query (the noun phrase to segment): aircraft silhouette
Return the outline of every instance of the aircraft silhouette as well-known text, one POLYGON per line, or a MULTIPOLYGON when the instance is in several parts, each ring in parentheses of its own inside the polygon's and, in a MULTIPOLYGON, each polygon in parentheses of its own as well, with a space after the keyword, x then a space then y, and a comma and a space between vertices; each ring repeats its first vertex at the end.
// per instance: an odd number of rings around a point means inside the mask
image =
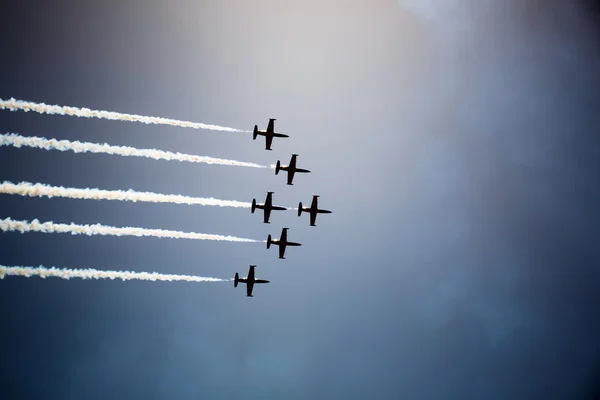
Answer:
POLYGON ((300 217, 303 211, 310 213, 310 226, 316 226, 315 223, 317 214, 322 213, 332 213, 331 211, 322 209, 318 209, 318 200, 319 195, 314 195, 313 198, 311 206, 308 208, 303 208, 302 203, 302 202, 299 203, 298 210, 298 216, 300 217))
POLYGON ((287 210, 287 207, 277 206, 272 206, 272 194, 275 192, 267 192, 267 196, 264 204, 257 204, 255 198, 252 199, 251 213, 254 213, 256 208, 264 210, 264 223, 269 223, 270 214, 272 210, 287 210))
POLYGON ((280 170, 287 171, 287 185, 293 185, 292 181, 295 173, 309 173, 312 171, 305 169, 300 169, 296 167, 296 162, 297 154, 292 154, 291 161, 290 159, 290 164, 286 166, 282 166, 279 160, 277 161, 275 171, 276 176, 280 170))
POLYGON ((269 233, 267 240, 267 249, 269 249, 272 244, 279 246, 279 259, 285 259, 284 254, 285 254, 285 250, 287 246, 301 246, 301 243, 289 242, 287 239, 287 230, 290 228, 282 228, 281 236, 279 240, 273 239, 269 233))
POLYGON ((271 147, 272 141, 274 137, 278 137, 283 138, 290 137, 284 134, 274 132, 274 121, 277 119, 269 119, 267 130, 265 131, 258 130, 258 126, 256 124, 253 131, 253 140, 257 140, 256 139, 258 135, 265 136, 266 140, 266 145, 265 150, 272 150, 271 147))
POLYGON ((253 297, 252 293, 253 289, 255 283, 268 283, 271 281, 255 279, 255 273, 254 268, 255 270, 256 265, 250 265, 248 276, 245 278, 240 278, 238 273, 236 272, 234 279, 234 287, 238 287, 237 286, 239 282, 246 283, 247 289, 247 297, 253 297))

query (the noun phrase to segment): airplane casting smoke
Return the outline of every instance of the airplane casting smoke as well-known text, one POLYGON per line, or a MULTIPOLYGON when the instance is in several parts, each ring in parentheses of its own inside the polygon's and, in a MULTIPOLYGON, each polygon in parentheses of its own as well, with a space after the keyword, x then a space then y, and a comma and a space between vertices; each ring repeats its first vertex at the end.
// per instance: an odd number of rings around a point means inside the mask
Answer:
POLYGON ((30 222, 14 220, 9 218, 0 221, 0 230, 5 232, 12 231, 17 231, 21 233, 31 232, 54 233, 70 233, 73 235, 100 235, 123 236, 152 237, 182 239, 209 240, 239 242, 258 242, 257 240, 212 234, 207 234, 156 229, 149 229, 130 227, 118 227, 106 226, 99 224, 89 225, 67 224, 48 222, 41 223, 36 219, 30 222))
POLYGON ((268 235, 266 243, 267 243, 267 250, 272 246, 270 245, 275 245, 279 247, 279 259, 285 259, 285 251, 287 246, 301 246, 302 244, 300 243, 288 241, 287 236, 287 232, 290 228, 282 228, 281 236, 279 240, 272 238, 271 234, 268 235))
MULTIPOLYGON (((246 208, 250 208, 252 214, 257 209, 263 210, 263 223, 269 223, 271 211, 288 210, 293 208, 273 205, 273 192, 268 192, 264 204, 258 204, 255 198, 251 203, 235 201, 128 190, 106 190, 94 188, 70 188, 39 183, 21 182, 16 184, 5 180, 0 185, 0 194, 5 194, 35 197, 59 197, 75 199, 127 201, 246 208)), ((70 151, 77 153, 94 153, 151 158, 155 160, 166 160, 259 168, 268 167, 252 163, 150 149, 139 149, 128 146, 114 146, 107 144, 51 139, 40 137, 26 137, 13 133, 0 134, 0 146, 27 147, 49 150, 70 151)), ((139 115, 23 101, 12 98, 8 100, 0 99, 0 110, 35 112, 42 114, 50 114, 167 125, 190 128, 233 132, 252 132, 254 141, 259 136, 265 136, 265 149, 270 150, 274 138, 289 138, 286 134, 275 132, 275 119, 270 118, 266 130, 259 130, 257 124, 252 131, 246 131, 228 127, 157 117, 139 115)), ((149 237, 242 242, 259 242, 258 240, 213 234, 130 227, 117 227, 98 224, 87 225, 46 222, 8 219, 0 220, 0 231, 8 232, 70 233, 74 235, 100 235, 149 237)), ((163 281, 217 282, 222 279, 184 275, 121 271, 104 271, 92 269, 65 269, 40 267, 6 266, 0 265, 0 280, 7 276, 76 278, 87 279, 109 279, 163 281)), ((287 184, 292 186, 295 173, 310 173, 310 170, 297 168, 297 154, 292 154, 289 165, 282 165, 279 159, 273 167, 277 176, 281 170, 287 172, 287 184)), ((288 228, 283 228, 279 239, 273 239, 270 233, 267 237, 266 247, 277 246, 280 259, 284 259, 286 248, 290 246, 302 246, 302 243, 287 241, 288 228)), ((233 281, 236 288, 240 282, 247 285, 247 296, 251 297, 255 283, 269 283, 269 281, 255 278, 255 265, 251 265, 247 277, 241 277, 236 272, 233 281)), ((310 214, 310 225, 314 227, 317 214, 332 212, 318 208, 318 195, 314 195, 311 207, 305 208, 300 201, 297 209, 299 217, 304 211, 310 214)))
POLYGON ((288 210, 288 207, 278 206, 274 206, 272 203, 272 196, 274 192, 267 192, 266 200, 264 204, 257 204, 256 199, 253 199, 251 205, 251 213, 254 213, 257 208, 264 210, 263 215, 263 223, 269 223, 270 214, 272 210, 280 211, 281 210, 288 210))
POLYGON ((93 110, 86 108, 82 108, 67 106, 49 105, 42 103, 38 103, 19 100, 12 98, 8 100, 0 99, 0 110, 7 109, 12 111, 21 110, 26 112, 31 111, 43 114, 49 114, 66 115, 89 118, 95 118, 135 122, 139 122, 147 124, 158 124, 176 126, 188 128, 209 130, 235 132, 250 132, 233 128, 215 125, 191 122, 165 118, 122 113, 100 110, 93 110))
POLYGON ((87 189, 69 188, 47 185, 39 183, 21 182, 17 184, 7 181, 5 181, 0 184, 0 194, 7 194, 34 197, 59 197, 77 199, 106 200, 113 200, 137 202, 167 203, 193 205, 212 206, 243 208, 250 208, 252 203, 229 200, 223 200, 212 198, 198 198, 180 195, 161 194, 149 192, 139 192, 131 190, 106 190, 86 188, 87 189))
POLYGON ((319 195, 313 195, 313 199, 310 208, 303 207, 302 202, 300 202, 297 209, 298 211, 298 217, 300 217, 303 211, 308 212, 310 216, 310 226, 317 226, 315 225, 317 214, 329 214, 333 211, 318 208, 318 199, 319 195))
POLYGON ((177 153, 153 149, 139 149, 127 146, 116 146, 86 142, 52 139, 48 139, 41 137, 26 137, 13 133, 11 134, 0 134, 0 146, 13 146, 19 148, 23 146, 48 150, 71 151, 78 153, 100 153, 113 155, 143 157, 159 160, 171 160, 185 162, 202 163, 218 165, 223 165, 258 168, 266 168, 268 167, 252 163, 202 156, 177 153))
POLYGON ((124 281, 129 280, 164 281, 210 282, 218 282, 229 281, 229 279, 222 279, 216 278, 185 275, 152 273, 144 272, 116 271, 107 271, 92 269, 61 269, 53 267, 47 268, 42 266, 38 267, 9 267, 0 265, 0 279, 4 279, 5 276, 21 276, 25 277, 38 276, 42 278, 52 277, 56 277, 64 279, 78 278, 85 279, 120 279, 124 281))
POLYGON ((293 185, 293 180, 295 173, 309 173, 312 171, 305 169, 301 169, 296 167, 298 154, 292 154, 291 159, 289 165, 282 165, 279 159, 275 166, 275 175, 279 174, 280 170, 287 171, 287 185, 293 185))
POLYGON ((244 278, 244 277, 240 278, 238 273, 236 271, 234 278, 234 287, 237 287, 239 282, 245 283, 247 290, 247 297, 253 297, 252 293, 253 291, 254 284, 269 283, 269 280, 257 279, 255 277, 255 269, 256 265, 250 265, 248 276, 244 278))
POLYGON ((271 150, 272 141, 274 137, 285 138, 289 137, 288 135, 280 133, 276 133, 274 130, 274 121, 277 119, 269 119, 268 127, 265 131, 259 130, 257 125, 254 126, 253 135, 253 140, 256 140, 257 136, 265 136, 265 150, 271 150))

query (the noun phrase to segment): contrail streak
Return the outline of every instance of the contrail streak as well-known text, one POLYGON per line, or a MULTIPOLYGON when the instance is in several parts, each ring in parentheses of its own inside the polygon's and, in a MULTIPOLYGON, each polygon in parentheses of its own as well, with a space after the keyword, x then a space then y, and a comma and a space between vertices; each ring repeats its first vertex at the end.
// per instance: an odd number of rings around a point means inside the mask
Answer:
POLYGON ((184 121, 159 117, 144 116, 99 110, 93 110, 86 108, 82 108, 67 106, 49 105, 42 103, 28 102, 12 98, 8 100, 0 99, 0 109, 8 109, 12 111, 21 110, 26 112, 31 111, 43 114, 51 114, 66 115, 89 118, 97 118, 104 119, 146 123, 147 124, 158 124, 176 126, 188 128, 199 129, 234 132, 250 132, 233 128, 207 124, 184 121))
POLYGON ((5 276, 21 276, 25 277, 38 276, 42 278, 52 277, 56 277, 64 279, 78 278, 85 279, 120 279, 124 281, 129 280, 164 281, 210 282, 220 282, 229 281, 229 279, 222 279, 216 278, 185 275, 152 273, 144 272, 116 271, 105 271, 93 269, 61 269, 53 267, 47 268, 42 266, 38 267, 9 267, 0 265, 0 279, 4 279, 5 276))
POLYGON ((41 137, 25 137, 14 133, 12 134, 0 134, 0 146, 13 146, 19 148, 23 146, 48 150, 71 151, 78 153, 83 153, 87 152, 126 156, 144 157, 159 160, 171 160, 185 162, 202 163, 220 165, 260 168, 267 168, 267 167, 253 163, 202 156, 177 153, 153 149, 139 149, 127 146, 116 146, 86 142, 52 139, 48 139, 41 137))
POLYGON ((124 191, 120 190, 112 190, 67 188, 60 186, 51 186, 39 183, 21 182, 17 184, 7 181, 0 183, 0 194, 8 194, 33 197, 59 197, 77 199, 104 200, 113 200, 137 202, 166 203, 209 206, 231 207, 242 208, 251 208, 251 203, 229 200, 223 200, 212 198, 198 198, 180 195, 161 194, 149 192, 138 192, 131 190, 124 191))
POLYGON ((242 242, 259 242, 255 240, 222 235, 175 231, 158 229, 149 229, 130 227, 118 227, 106 226, 99 224, 89 225, 67 224, 48 222, 41 223, 36 219, 30 222, 14 220, 9 218, 0 221, 0 230, 5 232, 12 231, 17 231, 21 233, 31 232, 54 233, 70 233, 73 235, 90 235, 133 236, 142 237, 147 236, 163 238, 206 240, 242 242))

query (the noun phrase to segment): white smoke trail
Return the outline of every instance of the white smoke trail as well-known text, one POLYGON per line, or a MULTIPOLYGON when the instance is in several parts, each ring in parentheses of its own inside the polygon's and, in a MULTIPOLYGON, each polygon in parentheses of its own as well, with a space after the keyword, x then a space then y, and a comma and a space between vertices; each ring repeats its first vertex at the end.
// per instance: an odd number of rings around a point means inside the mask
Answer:
POLYGON ((138 192, 131 190, 124 191, 120 190, 82 189, 51 186, 39 183, 21 182, 17 184, 7 181, 0 183, 0 194, 8 194, 33 197, 60 197, 76 199, 107 200, 113 200, 137 202, 168 203, 193 205, 212 206, 244 208, 251 208, 251 203, 229 200, 223 200, 212 198, 198 198, 179 195, 170 195, 147 192, 138 192))
POLYGON ((118 227, 106 226, 99 224, 89 225, 67 224, 48 222, 41 223, 36 219, 30 222, 14 220, 9 218, 0 221, 0 230, 5 232, 10 231, 17 231, 21 233, 31 232, 54 233, 70 233, 74 235, 82 234, 91 236, 96 235, 131 236, 143 237, 147 236, 163 238, 206 240, 241 242, 257 242, 256 240, 222 235, 175 231, 158 229, 149 229, 130 227, 118 227))
POLYGON ((85 142, 52 139, 48 139, 41 137, 24 137, 14 133, 12 134, 0 134, 0 146, 13 146, 18 148, 23 146, 48 150, 71 151, 78 153, 99 153, 124 156, 130 156, 151 158, 157 160, 172 160, 184 162, 204 163, 209 164, 259 168, 268 168, 264 166, 252 163, 209 157, 170 152, 153 149, 139 149, 127 146, 113 146, 106 144, 100 144, 85 142))
POLYGON ((42 266, 38 267, 9 267, 0 265, 0 279, 4 279, 5 276, 21 276, 25 277, 38 276, 42 278, 52 277, 56 277, 64 279, 78 278, 85 279, 120 279, 124 281, 129 280, 164 281, 210 282, 220 282, 229 281, 229 279, 222 279, 216 278, 185 275, 152 273, 144 272, 116 271, 105 271, 93 269, 61 269, 53 267, 47 268, 42 266))
POLYGON ((99 110, 93 110, 86 108, 82 108, 67 106, 49 105, 42 103, 28 102, 12 98, 8 100, 0 99, 0 109, 8 109, 12 111, 21 110, 26 112, 33 111, 43 114, 51 114, 66 115, 89 118, 97 118, 104 119, 146 123, 147 124, 158 124, 176 126, 188 128, 199 129, 234 132, 251 132, 233 128, 207 124, 184 121, 159 117, 144 116, 99 110))

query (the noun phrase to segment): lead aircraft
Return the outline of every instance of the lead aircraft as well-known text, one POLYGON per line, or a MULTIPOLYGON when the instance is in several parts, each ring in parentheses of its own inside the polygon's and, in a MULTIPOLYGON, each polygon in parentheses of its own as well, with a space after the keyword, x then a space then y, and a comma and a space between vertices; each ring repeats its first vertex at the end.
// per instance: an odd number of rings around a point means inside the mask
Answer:
POLYGON ((286 138, 290 136, 288 135, 274 132, 274 122, 277 119, 269 119, 267 130, 263 131, 259 130, 256 124, 253 131, 253 140, 257 140, 256 139, 258 135, 265 136, 266 140, 266 145, 265 150, 272 150, 271 147, 272 141, 274 137, 286 138))

